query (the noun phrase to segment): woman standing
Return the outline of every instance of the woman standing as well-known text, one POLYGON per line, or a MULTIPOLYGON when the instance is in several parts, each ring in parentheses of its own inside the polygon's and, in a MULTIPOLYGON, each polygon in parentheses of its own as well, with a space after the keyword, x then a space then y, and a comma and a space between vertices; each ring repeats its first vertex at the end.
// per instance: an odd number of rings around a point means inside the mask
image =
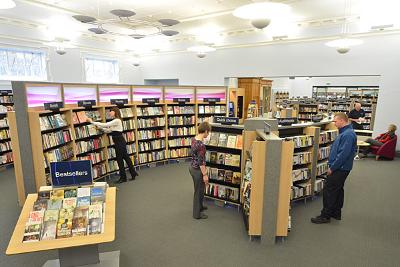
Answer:
POLYGON ((127 181, 125 170, 124 161, 125 160, 133 181, 138 174, 135 170, 131 160, 127 152, 126 142, 122 134, 123 127, 120 110, 116 107, 112 107, 110 113, 112 120, 106 123, 94 122, 89 118, 87 118, 87 121, 101 129, 105 132, 110 134, 114 143, 115 150, 117 163, 119 168, 120 178, 116 183, 122 183, 127 181))
POLYGON ((206 149, 203 141, 209 134, 211 128, 208 122, 204 122, 199 125, 198 130, 198 134, 192 139, 191 148, 192 159, 189 171, 192 177, 194 185, 193 211, 193 217, 196 219, 206 219, 209 217, 201 212, 207 209, 207 207, 203 206, 203 201, 204 195, 205 185, 209 185, 208 184, 209 179, 206 171, 205 160, 206 149))

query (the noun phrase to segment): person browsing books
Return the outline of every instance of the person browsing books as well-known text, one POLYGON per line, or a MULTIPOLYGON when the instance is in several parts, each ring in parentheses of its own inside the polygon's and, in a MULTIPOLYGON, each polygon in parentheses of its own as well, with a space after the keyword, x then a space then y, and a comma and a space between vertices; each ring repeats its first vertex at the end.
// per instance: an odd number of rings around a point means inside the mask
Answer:
POLYGON ((116 183, 122 183, 127 181, 125 169, 124 162, 125 161, 129 169, 131 176, 133 181, 138 175, 128 154, 126 146, 126 142, 122 134, 123 128, 120 109, 116 107, 112 107, 109 114, 112 120, 106 123, 94 122, 89 118, 87 118, 87 121, 101 129, 105 132, 110 134, 114 143, 115 150, 116 154, 116 159, 119 169, 120 178, 116 183))
POLYGON ((365 112, 361 107, 361 103, 356 102, 355 105, 354 109, 350 111, 350 112, 348 115, 349 120, 350 120, 353 127, 353 129, 362 130, 363 130, 363 128, 362 123, 365 122, 365 112))
POLYGON ((345 113, 337 113, 334 117, 335 126, 339 129, 339 135, 332 144, 329 156, 327 177, 323 189, 323 208, 320 215, 311 219, 311 222, 316 224, 329 223, 331 218, 338 220, 341 220, 341 209, 343 208, 344 198, 344 184, 353 166, 353 161, 356 151, 357 137, 345 113))
POLYGON ((210 132, 211 128, 210 124, 208 122, 204 122, 199 125, 198 129, 198 133, 191 141, 191 155, 192 159, 189 167, 189 171, 192 177, 194 186, 193 209, 193 218, 198 219, 206 219, 209 217, 202 212, 207 209, 203 204, 205 185, 208 185, 209 180, 206 169, 205 160, 206 149, 203 141, 207 138, 210 132))

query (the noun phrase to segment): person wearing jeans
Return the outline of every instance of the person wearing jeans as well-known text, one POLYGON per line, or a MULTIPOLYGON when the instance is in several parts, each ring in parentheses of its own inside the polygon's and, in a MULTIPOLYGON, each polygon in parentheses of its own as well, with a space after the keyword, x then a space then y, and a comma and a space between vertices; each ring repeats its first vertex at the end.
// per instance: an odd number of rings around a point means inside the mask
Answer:
POLYGON ((209 180, 206 169, 205 163, 205 159, 206 149, 204 143, 203 144, 204 139, 208 137, 211 128, 208 122, 204 122, 199 125, 198 130, 198 134, 192 139, 191 148, 191 155, 192 159, 190 164, 189 171, 192 177, 194 185, 193 210, 193 218, 198 219, 206 219, 209 217, 202 212, 207 209, 203 204, 205 185, 207 185, 209 180))
POLYGON ((332 144, 331 151, 329 156, 328 165, 327 179, 326 179, 323 191, 323 208, 320 215, 311 219, 311 222, 316 224, 329 223, 331 218, 338 220, 341 220, 341 209, 343 208, 344 198, 344 184, 353 166, 353 160, 356 152, 357 142, 357 137, 345 113, 337 113, 334 117, 335 126, 339 129, 339 135, 332 144))
MULTIPOLYGON (((396 125, 392 124, 391 123, 388 127, 388 131, 385 133, 381 134, 374 139, 372 138, 368 138, 365 142, 370 144, 372 146, 381 146, 387 142, 395 138, 397 129, 396 125)), ((370 147, 368 147, 361 153, 363 153, 365 157, 370 151, 370 147)))

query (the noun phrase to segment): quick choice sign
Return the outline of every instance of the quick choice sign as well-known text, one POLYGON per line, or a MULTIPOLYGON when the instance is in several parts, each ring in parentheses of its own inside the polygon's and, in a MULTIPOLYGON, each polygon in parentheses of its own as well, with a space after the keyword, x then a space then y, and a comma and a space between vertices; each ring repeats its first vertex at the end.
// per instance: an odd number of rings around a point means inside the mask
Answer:
POLYGON ((80 161, 58 162, 52 162, 50 163, 52 183, 53 187, 68 186, 76 186, 92 184, 93 183, 92 174, 92 168, 90 160, 82 160, 80 161))

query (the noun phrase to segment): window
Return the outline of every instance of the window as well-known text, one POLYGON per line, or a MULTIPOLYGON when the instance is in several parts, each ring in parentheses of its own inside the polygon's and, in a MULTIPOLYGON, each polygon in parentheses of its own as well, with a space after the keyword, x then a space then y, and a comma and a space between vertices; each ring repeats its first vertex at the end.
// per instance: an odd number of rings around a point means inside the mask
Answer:
POLYGON ((0 48, 0 79, 5 80, 47 80, 46 59, 46 55, 44 52, 36 51, 27 51, 12 49, 4 48, 0 48))
POLYGON ((86 82, 103 83, 119 83, 119 65, 117 60, 106 59, 102 59, 96 58, 88 57, 84 58, 84 62, 86 78, 86 82))

